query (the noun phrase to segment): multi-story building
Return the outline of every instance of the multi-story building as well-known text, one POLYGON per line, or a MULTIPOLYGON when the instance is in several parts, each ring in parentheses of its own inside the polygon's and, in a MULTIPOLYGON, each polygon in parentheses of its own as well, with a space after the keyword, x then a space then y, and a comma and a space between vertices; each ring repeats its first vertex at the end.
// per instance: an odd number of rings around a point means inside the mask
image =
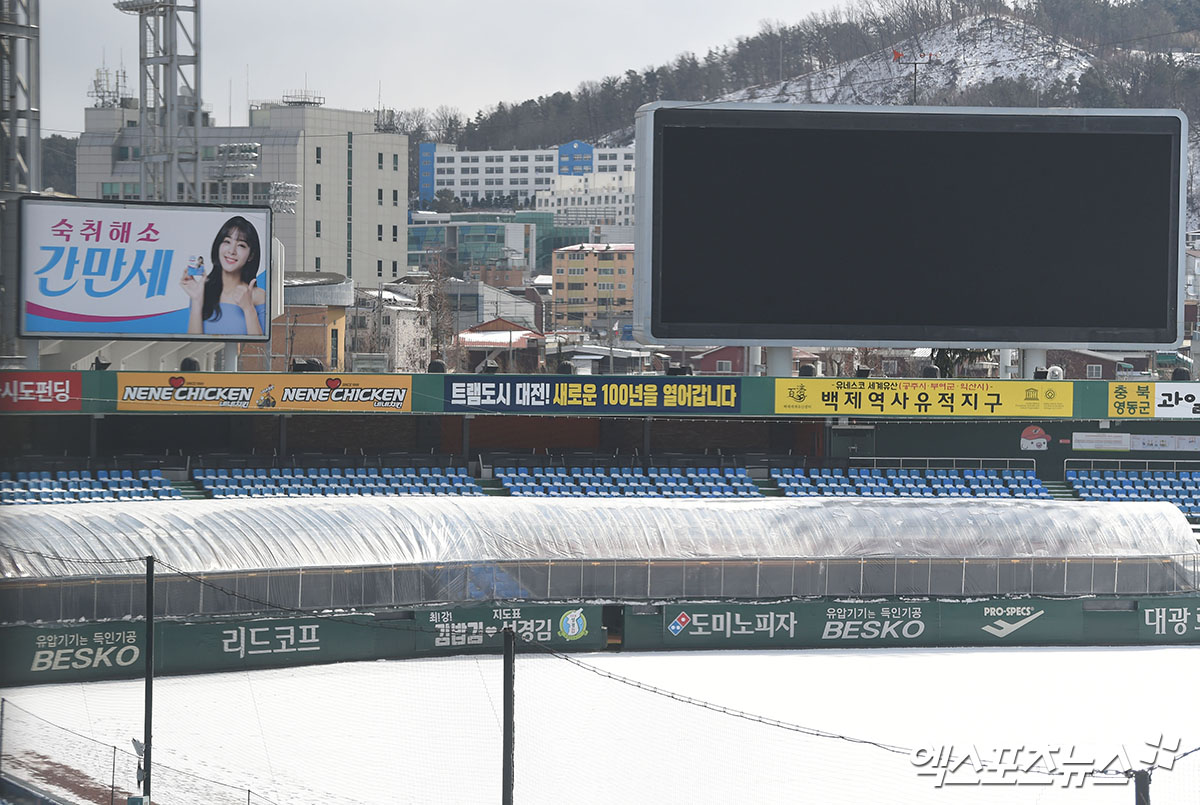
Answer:
POLYGON ((635 249, 632 243, 591 244, 585 243, 557 249, 553 255, 553 283, 552 320, 554 329, 570 327, 583 327, 606 332, 622 320, 629 322, 633 314, 634 265, 635 249))
MULTIPOLYGON (((276 200, 281 187, 290 185, 295 193, 294 214, 273 215, 273 235, 283 244, 286 270, 334 272, 350 277, 360 286, 374 287, 401 277, 407 271, 407 136, 376 130, 374 114, 328 108, 313 94, 298 94, 280 101, 251 107, 248 127, 213 127, 207 113, 200 129, 200 198, 184 200, 212 203, 268 205, 276 200)), ((113 107, 86 109, 84 130, 77 148, 77 194, 83 198, 140 199, 139 111, 135 100, 113 107)))
POLYGON ((534 193, 551 188, 554 177, 633 172, 635 150, 631 147, 601 148, 575 139, 556 148, 544 149, 496 151, 458 151, 455 145, 428 142, 418 145, 418 197, 422 203, 432 202, 440 191, 449 191, 454 197, 467 201, 511 197, 519 201, 534 198, 534 193))
MULTIPOLYGON (((347 310, 346 344, 352 358, 358 359, 365 355, 381 355, 385 364, 376 370, 391 372, 424 372, 430 358, 430 312, 419 305, 416 299, 408 295, 404 285, 398 283, 375 289, 360 290, 354 307, 347 310)), ((358 364, 351 360, 352 371, 363 371, 358 364)))
POLYGON ((556 176, 549 186, 537 192, 535 206, 536 211, 552 213, 557 226, 602 226, 621 229, 625 235, 624 240, 632 239, 635 220, 635 173, 631 170, 626 172, 597 174, 556 176))
POLYGON ((479 273, 481 269, 519 269, 527 275, 538 260, 537 230, 535 224, 515 222, 511 215, 460 213, 454 214, 415 213, 408 228, 407 265, 413 270, 432 271, 440 264, 457 274, 479 273))

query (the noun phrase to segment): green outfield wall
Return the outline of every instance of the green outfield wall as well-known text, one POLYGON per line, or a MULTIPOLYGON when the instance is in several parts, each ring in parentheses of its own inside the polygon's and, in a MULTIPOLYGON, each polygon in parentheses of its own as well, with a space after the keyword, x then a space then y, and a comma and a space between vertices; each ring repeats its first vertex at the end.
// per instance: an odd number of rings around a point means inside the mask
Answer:
MULTIPOLYGON (((1200 645, 1200 596, 1149 596, 1132 598, 996 598, 955 601, 891 598, 854 601, 830 599, 748 604, 678 603, 659 605, 560 604, 527 606, 513 602, 490 607, 436 607, 372 613, 260 618, 241 617, 155 623, 155 674, 187 674, 287 667, 338 662, 474 653, 499 653, 502 649, 502 629, 511 625, 523 641, 557 651, 729 649, 1135 645, 1200 645)), ((90 623, 17 625, 0 628, 0 686, 92 681, 141 677, 144 671, 145 628, 143 620, 90 623)))

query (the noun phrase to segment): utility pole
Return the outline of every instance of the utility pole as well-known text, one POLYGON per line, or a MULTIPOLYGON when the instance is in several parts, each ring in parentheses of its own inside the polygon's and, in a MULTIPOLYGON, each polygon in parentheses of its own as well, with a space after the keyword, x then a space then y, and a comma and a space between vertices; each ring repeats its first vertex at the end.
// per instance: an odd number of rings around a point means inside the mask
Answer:
POLYGON ((931 54, 921 53, 919 57, 924 59, 922 62, 915 59, 911 61, 901 61, 904 54, 893 49, 893 61, 903 65, 911 65, 913 68, 913 84, 911 105, 917 105, 918 77, 918 66, 931 64, 935 54, 931 54))

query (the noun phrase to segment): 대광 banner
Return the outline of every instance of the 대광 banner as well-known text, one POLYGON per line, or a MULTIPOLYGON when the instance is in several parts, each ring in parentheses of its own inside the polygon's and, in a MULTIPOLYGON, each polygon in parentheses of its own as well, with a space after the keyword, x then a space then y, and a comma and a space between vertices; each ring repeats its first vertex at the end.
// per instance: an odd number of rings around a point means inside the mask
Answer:
POLYGON ((265 340, 269 338, 271 213, 265 208, 196 206, 25 198, 21 200, 20 321, 22 335, 34 337, 77 337, 118 339, 265 340))
POLYGON ((0 372, 0 412, 36 411, 41 412, 77 412, 81 410, 82 398, 82 381, 80 372, 22 372, 0 372))
POLYGON ((145 373, 121 372, 117 375, 117 411, 182 411, 227 412, 239 411, 271 413, 280 412, 358 412, 395 413, 412 411, 410 375, 363 375, 212 373, 145 373))
POLYGON ((823 416, 840 415, 943 417, 1068 417, 1073 415, 1073 384, 1069 382, 977 379, 851 379, 791 378, 775 380, 775 413, 823 416))
POLYGON ((1151 418, 1155 416, 1155 383, 1147 381, 1132 381, 1128 382, 1108 382, 1108 416, 1115 419, 1138 418, 1151 418))
POLYGON ((444 411, 448 412, 579 413, 688 413, 733 414, 741 411, 741 379, 679 379, 672 377, 618 378, 586 378, 572 377, 548 379, 537 377, 516 378, 468 379, 448 375, 445 379, 444 411))

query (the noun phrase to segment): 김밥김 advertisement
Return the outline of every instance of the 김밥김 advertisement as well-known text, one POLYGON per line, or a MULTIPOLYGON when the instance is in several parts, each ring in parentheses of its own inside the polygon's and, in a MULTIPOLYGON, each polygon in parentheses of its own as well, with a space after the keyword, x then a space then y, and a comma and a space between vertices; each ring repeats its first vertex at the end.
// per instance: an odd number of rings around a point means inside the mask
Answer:
POLYGON ((271 221, 268 209, 164 204, 85 202, 26 198, 21 201, 21 330, 23 335, 98 338, 220 340, 265 340, 269 338, 271 221))

